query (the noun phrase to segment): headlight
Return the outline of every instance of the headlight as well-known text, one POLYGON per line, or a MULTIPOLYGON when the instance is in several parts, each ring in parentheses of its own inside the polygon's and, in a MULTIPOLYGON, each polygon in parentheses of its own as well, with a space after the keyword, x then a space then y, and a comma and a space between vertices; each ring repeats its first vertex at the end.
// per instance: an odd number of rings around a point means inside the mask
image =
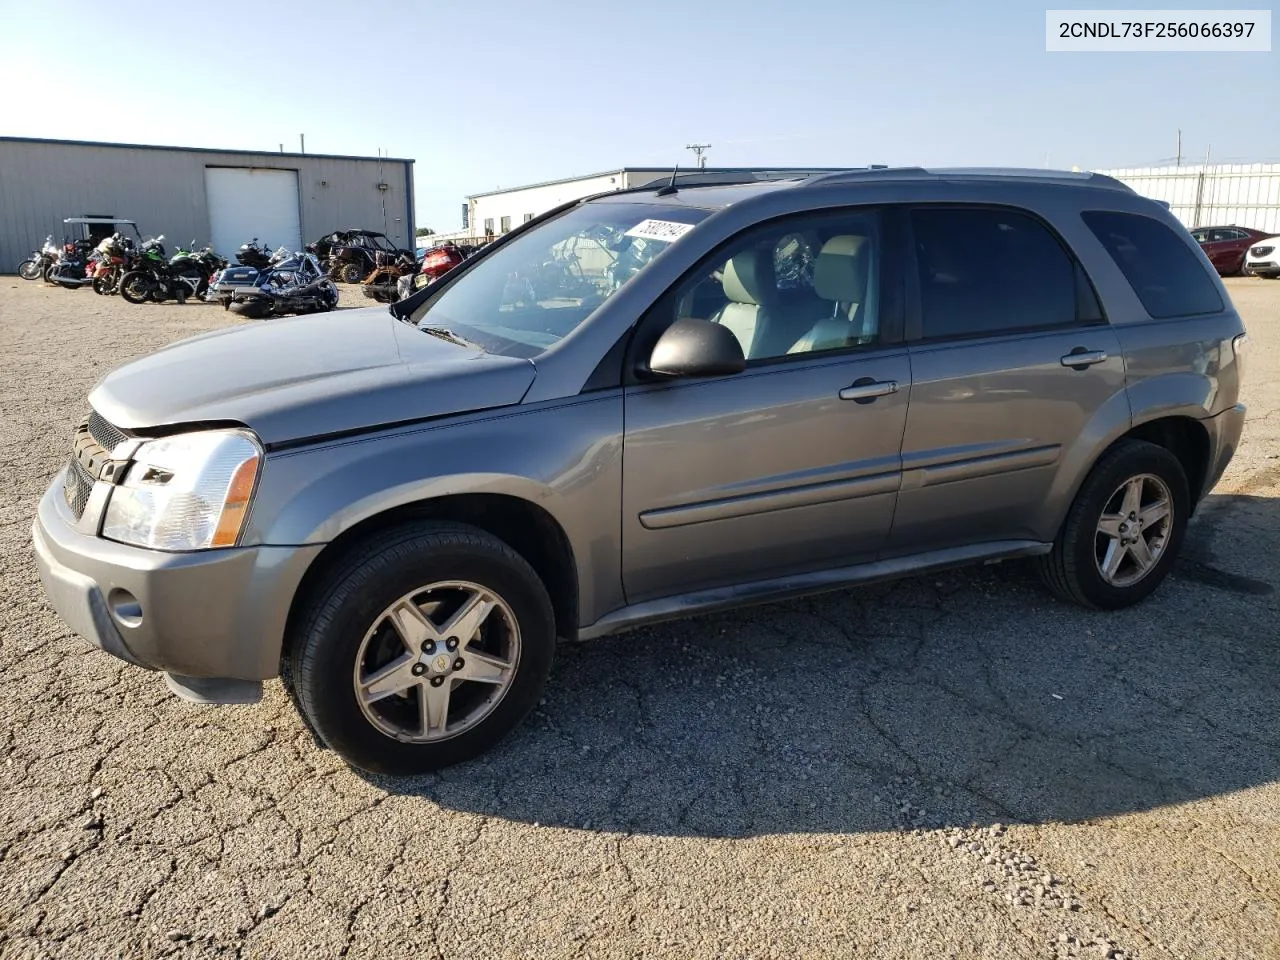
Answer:
POLYGON ((166 437, 144 443, 135 455, 122 484, 112 491, 104 519, 103 536, 112 540, 162 550, 180 551, 236 546, 247 514, 262 459, 262 449, 253 434, 242 430, 213 430, 166 437))

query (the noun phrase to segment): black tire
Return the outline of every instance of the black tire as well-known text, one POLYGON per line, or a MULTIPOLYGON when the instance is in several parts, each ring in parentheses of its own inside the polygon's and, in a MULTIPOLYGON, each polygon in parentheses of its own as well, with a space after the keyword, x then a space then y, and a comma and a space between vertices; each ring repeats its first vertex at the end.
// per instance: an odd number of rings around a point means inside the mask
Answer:
POLYGON ((1239 271, 1239 275, 1243 277, 1248 277, 1253 275, 1253 272, 1248 265, 1247 260, 1247 254, 1242 257, 1241 263, 1239 271))
POLYGON ((359 265, 353 262, 346 262, 339 268, 339 279, 343 282, 351 284, 357 284, 361 282, 364 276, 362 269, 359 265))
POLYGON ((1165 448, 1140 440, 1121 440, 1106 452, 1094 466, 1077 495, 1050 552, 1038 559, 1040 573, 1045 583, 1059 598, 1087 608, 1110 610, 1123 608, 1141 601, 1155 590, 1172 569, 1185 536, 1191 503, 1187 478, 1180 461, 1165 448), (1173 515, 1166 543, 1154 566, 1138 582, 1122 587, 1107 583, 1098 567, 1097 553, 1098 523, 1109 500, 1126 480, 1144 474, 1154 475, 1168 487, 1172 501, 1173 515))
POLYGON ((114 293, 112 277, 109 275, 105 277, 95 277, 91 285, 93 292, 99 295, 108 296, 114 293))
POLYGON ((516 727, 537 704, 552 664, 556 640, 551 601, 541 580, 525 560, 498 538, 473 527, 453 523, 421 522, 378 534, 354 547, 310 589, 298 615, 292 618, 286 679, 298 707, 315 734, 354 767, 368 772, 401 775, 422 773, 473 758, 493 746, 516 727), (449 738, 419 743, 402 742, 374 727, 357 701, 353 679, 355 659, 365 635, 383 611, 400 598, 425 585, 442 581, 469 581, 503 598, 520 630, 519 660, 503 696, 480 719, 449 738))
POLYGON ((142 304, 154 298, 158 290, 158 285, 154 278, 145 272, 133 271, 124 275, 119 284, 119 292, 122 298, 132 304, 142 304))
POLYGON ((33 260, 24 260, 19 264, 18 271, 19 276, 24 280, 33 281, 40 278, 41 274, 41 270, 37 261, 33 260))

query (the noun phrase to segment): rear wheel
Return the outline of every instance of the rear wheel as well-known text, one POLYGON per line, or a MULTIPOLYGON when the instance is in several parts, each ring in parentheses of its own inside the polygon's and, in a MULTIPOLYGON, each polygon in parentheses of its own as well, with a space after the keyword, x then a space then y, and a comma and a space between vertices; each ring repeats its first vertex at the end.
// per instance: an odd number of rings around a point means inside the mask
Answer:
POLYGON ((19 264, 18 273, 22 279, 32 281, 38 279, 41 274, 40 266, 36 260, 24 260, 19 264))
POLYGON ((340 268, 339 273, 339 277, 342 282, 353 284, 359 284, 363 278, 363 270, 359 265, 353 262, 346 262, 340 268))
POLYGON ((1144 441, 1122 440, 1098 461, 1078 494, 1050 553, 1040 558, 1040 572, 1047 585, 1061 598, 1092 609, 1117 609, 1136 603, 1154 591, 1170 572, 1185 534, 1191 503, 1186 475, 1180 462, 1167 449, 1144 441))
POLYGON ((355 767, 372 772, 412 775, 469 759, 493 746, 516 727, 538 701, 553 659, 555 632, 550 600, 540 579, 524 559, 491 534, 459 524, 421 523, 375 536, 355 549, 314 588, 291 634, 287 681, 300 708, 318 736, 355 767))

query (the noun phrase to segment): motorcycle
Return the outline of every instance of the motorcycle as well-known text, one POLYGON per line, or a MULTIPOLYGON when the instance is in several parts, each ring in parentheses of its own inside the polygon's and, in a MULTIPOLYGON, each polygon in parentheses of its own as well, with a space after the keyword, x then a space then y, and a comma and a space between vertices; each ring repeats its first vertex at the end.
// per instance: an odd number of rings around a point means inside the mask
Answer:
POLYGON ((46 275, 47 282, 73 290, 92 283, 91 272, 96 258, 93 244, 91 240, 66 241, 62 247, 57 260, 49 269, 46 275))
POLYGON ((399 292, 399 279, 406 277, 412 278, 418 265, 416 259, 407 251, 401 251, 394 258, 389 254, 379 251, 376 255, 377 265, 373 271, 362 283, 362 292, 367 297, 381 303, 393 303, 402 298, 399 292))
POLYGON ((260 269, 269 265, 273 255, 265 244, 260 244, 256 236, 251 241, 240 246, 236 252, 236 262, 241 265, 260 269))
POLYGON ((178 248, 169 262, 169 273, 173 276, 194 276, 200 279, 193 294, 198 297, 207 299, 208 292, 217 275, 228 266, 228 262, 214 252, 211 245, 206 245, 203 249, 195 250, 195 240, 188 249, 178 248))
POLYGON ((274 255, 270 264, 251 278, 239 272, 253 268, 233 267, 223 271, 214 288, 225 309, 249 319, 260 319, 288 314, 304 314, 329 311, 337 306, 339 296, 337 287, 326 274, 319 260, 314 254, 303 251, 291 253, 282 247, 274 255))
POLYGON ((48 235, 44 244, 40 249, 33 251, 30 257, 19 264, 18 272, 23 280, 36 280, 44 277, 57 260, 59 251, 58 245, 54 241, 52 235, 48 235))
POLYGON ((135 249, 132 239, 117 232, 102 240, 97 247, 99 257, 91 273, 91 285, 94 292, 100 295, 112 295, 117 294, 121 278, 128 272, 135 257, 135 249))
POLYGON ((189 251, 178 251, 171 261, 166 259, 161 236, 144 244, 140 265, 124 275, 119 284, 120 295, 129 303, 162 302, 172 298, 184 304, 188 296, 200 296, 207 288, 211 271, 202 259, 192 256, 189 251))

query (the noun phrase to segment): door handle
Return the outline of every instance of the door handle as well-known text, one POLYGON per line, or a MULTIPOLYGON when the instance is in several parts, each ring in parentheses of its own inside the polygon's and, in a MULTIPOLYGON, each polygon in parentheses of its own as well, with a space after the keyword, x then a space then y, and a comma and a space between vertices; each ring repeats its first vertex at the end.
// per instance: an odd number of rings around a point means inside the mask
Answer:
POLYGON ((839 398, 843 400, 851 400, 861 403, 869 403, 880 397, 898 392, 898 381, 878 381, 871 378, 860 378, 851 385, 839 391, 839 398))
POLYGON ((1077 370, 1083 370, 1090 366, 1104 362, 1108 359, 1108 354, 1102 350, 1090 351, 1082 347, 1078 347, 1060 358, 1060 363, 1064 366, 1077 370))

